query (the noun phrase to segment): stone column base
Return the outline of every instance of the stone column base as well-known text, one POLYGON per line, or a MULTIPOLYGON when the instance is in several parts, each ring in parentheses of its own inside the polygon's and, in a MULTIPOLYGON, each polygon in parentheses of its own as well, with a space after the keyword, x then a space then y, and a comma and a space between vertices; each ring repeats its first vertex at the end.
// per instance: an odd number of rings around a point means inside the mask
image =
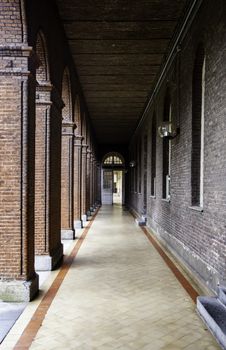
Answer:
POLYGON ((64 240, 74 240, 75 238, 75 231, 74 229, 70 229, 66 230, 62 229, 61 232, 61 239, 64 240))
POLYGON ((59 248, 55 250, 55 251, 52 256, 48 255, 36 255, 35 258, 35 270, 38 271, 50 271, 54 269, 63 257, 63 246, 64 245, 60 244, 59 248))
POLYGON ((39 285, 39 276, 35 273, 32 279, 28 281, 22 280, 1 280, 0 283, 0 299, 4 301, 5 302, 28 302, 32 300, 36 295, 38 293, 39 285))
POLYGON ((74 220, 74 225, 75 229, 81 229, 82 227, 82 220, 76 220, 75 222, 74 220))
POLYGON ((84 223, 85 225, 88 220, 88 218, 86 214, 82 215, 82 223, 84 227, 84 223))

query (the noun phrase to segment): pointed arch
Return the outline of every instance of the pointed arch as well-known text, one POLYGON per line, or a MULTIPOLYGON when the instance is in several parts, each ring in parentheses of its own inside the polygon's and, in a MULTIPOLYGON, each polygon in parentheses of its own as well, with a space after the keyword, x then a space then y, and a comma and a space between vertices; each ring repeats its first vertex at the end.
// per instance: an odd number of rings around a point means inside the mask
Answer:
POLYGON ((39 30, 37 34, 36 45, 35 49, 39 62, 39 66, 36 71, 36 79, 39 83, 48 81, 50 80, 49 67, 49 63, 47 46, 46 39, 44 33, 43 34, 42 30, 39 30))
POLYGON ((68 68, 66 67, 63 74, 62 87, 62 98, 65 106, 63 109, 62 113, 63 121, 73 121, 72 112, 72 107, 71 88, 70 73, 68 68))

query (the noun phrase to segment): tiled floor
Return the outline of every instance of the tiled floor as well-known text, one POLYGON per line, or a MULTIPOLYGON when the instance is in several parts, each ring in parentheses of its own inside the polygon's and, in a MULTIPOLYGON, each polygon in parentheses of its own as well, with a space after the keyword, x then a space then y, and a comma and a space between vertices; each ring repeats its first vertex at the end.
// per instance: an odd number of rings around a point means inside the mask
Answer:
MULTIPOLYGON (((109 350, 113 349, 122 350, 176 350, 180 349, 193 350, 208 350, 219 349, 217 344, 195 312, 195 304, 158 253, 145 236, 141 229, 134 224, 134 220, 130 214, 119 207, 106 206, 101 208, 63 282, 55 297, 37 334, 30 348, 44 350, 58 349, 89 350, 109 350)), ((10 336, 3 344, 3 349, 10 349, 7 344, 13 344, 10 336)))

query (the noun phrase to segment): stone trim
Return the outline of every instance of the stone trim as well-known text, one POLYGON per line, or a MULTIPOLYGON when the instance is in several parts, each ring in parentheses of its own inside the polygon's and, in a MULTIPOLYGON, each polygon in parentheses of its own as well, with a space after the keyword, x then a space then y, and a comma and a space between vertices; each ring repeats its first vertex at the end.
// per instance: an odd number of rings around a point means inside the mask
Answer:
POLYGON ((0 283, 0 299, 4 300, 6 302, 28 302, 32 300, 36 295, 38 293, 39 277, 35 272, 33 276, 30 280, 26 281, 22 280, 1 280, 0 283))

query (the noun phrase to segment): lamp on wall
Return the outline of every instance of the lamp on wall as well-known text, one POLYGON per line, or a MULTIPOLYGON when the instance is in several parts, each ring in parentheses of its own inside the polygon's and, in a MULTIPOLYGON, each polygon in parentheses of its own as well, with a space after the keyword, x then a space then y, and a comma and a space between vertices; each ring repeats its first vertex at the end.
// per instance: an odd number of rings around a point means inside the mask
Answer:
POLYGON ((133 168, 136 166, 136 162, 137 161, 134 160, 130 161, 129 165, 132 169, 133 168))
POLYGON ((179 134, 180 130, 180 128, 179 127, 175 127, 172 122, 168 121, 164 121, 158 128, 158 133, 161 138, 169 139, 173 139, 174 138, 179 134))

